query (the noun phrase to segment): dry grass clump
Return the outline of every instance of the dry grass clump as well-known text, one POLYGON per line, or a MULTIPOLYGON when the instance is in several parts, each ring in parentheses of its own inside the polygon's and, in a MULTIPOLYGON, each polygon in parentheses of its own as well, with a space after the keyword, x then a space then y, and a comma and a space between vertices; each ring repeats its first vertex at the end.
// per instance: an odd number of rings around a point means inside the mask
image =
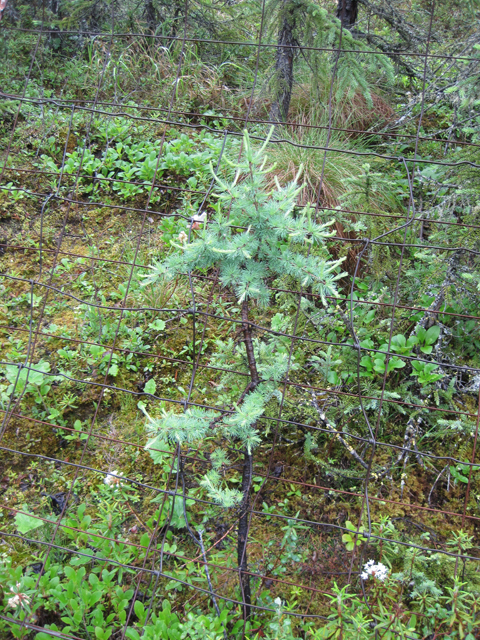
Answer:
MULTIPOLYGON (((297 113, 288 126, 278 127, 276 134, 277 140, 269 149, 269 160, 276 164, 270 175, 272 187, 276 176, 281 185, 292 181, 297 174, 299 167, 303 166, 302 180, 304 185, 297 204, 304 205, 309 202, 322 208, 339 209, 338 213, 334 211, 327 212, 335 221, 334 229, 338 238, 353 239, 357 237, 356 224, 360 216, 340 210, 379 211, 392 210, 395 198, 390 194, 387 186, 378 182, 377 173, 372 177, 369 198, 362 197, 365 173, 369 158, 358 153, 366 150, 365 136, 342 131, 335 128, 343 114, 332 107, 331 127, 329 131, 329 119, 324 106, 313 107, 297 113)), ((341 241, 333 250, 336 257, 346 256, 345 269, 350 272, 355 269, 358 247, 341 241)), ((351 121, 355 118, 358 127, 362 114, 361 109, 348 114, 344 128, 353 128, 351 121)), ((377 221, 360 215, 367 226, 377 221)), ((378 166, 371 166, 373 172, 378 172, 378 166)), ((296 101, 293 111, 299 106, 296 101)))
POLYGON ((309 126, 315 122, 311 113, 300 113, 296 118, 294 125, 278 130, 277 137, 282 140, 271 145, 268 156, 276 165, 271 175, 272 183, 275 175, 282 185, 294 179, 299 167, 303 166, 303 178, 305 185, 298 204, 315 203, 320 196, 320 205, 327 207, 334 207, 338 205, 341 197, 348 188, 347 179, 357 176, 359 172, 360 159, 354 155, 361 149, 361 140, 348 138, 333 129, 328 137, 328 122, 321 118, 322 128, 313 128, 309 126))
MULTIPOLYGON (((395 111, 379 92, 370 89, 371 104, 359 89, 352 95, 344 91, 338 86, 338 82, 334 82, 331 100, 332 121, 331 128, 344 130, 345 137, 355 137, 365 132, 374 132, 379 130, 394 118, 395 111)), ((313 85, 310 78, 307 82, 297 82, 293 88, 288 117, 288 123, 296 122, 301 119, 306 117, 311 120, 325 119, 328 124, 331 78, 326 75, 313 85)), ((265 88, 260 87, 259 92, 254 98, 250 112, 251 119, 268 120, 272 99, 264 94, 265 88)), ((250 100, 250 94, 243 96, 241 100, 242 107, 247 110, 250 100)))
MULTIPOLYGON (((394 110, 379 93, 370 90, 371 105, 369 105, 366 97, 358 89, 352 96, 338 90, 334 83, 332 94, 332 128, 351 130, 344 132, 346 136, 354 137, 364 132, 377 131, 387 124, 394 117, 394 110)), ((330 82, 326 80, 313 87, 311 83, 298 84, 293 91, 290 109, 289 121, 295 119, 305 113, 312 111, 312 104, 314 110, 323 112, 324 117, 328 119, 328 108, 330 96, 330 82)))

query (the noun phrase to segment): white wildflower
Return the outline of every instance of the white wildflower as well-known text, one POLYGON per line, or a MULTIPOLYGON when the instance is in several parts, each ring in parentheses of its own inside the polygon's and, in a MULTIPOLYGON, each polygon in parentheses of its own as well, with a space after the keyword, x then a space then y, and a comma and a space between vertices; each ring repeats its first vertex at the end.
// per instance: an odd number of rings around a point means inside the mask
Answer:
POLYGON ((21 605, 21 600, 19 595, 18 594, 14 596, 8 599, 8 606, 14 609, 21 605))
POLYGON ((372 577, 383 582, 387 578, 388 574, 388 568, 384 564, 380 563, 375 563, 375 561, 371 559, 364 565, 363 570, 361 574, 361 579, 366 580, 372 577))
POLYGON ((192 217, 190 220, 192 230, 199 230, 202 224, 206 224, 208 220, 206 213, 206 212, 201 213, 201 212, 192 217))
POLYGON ((23 607, 30 604, 30 599, 25 593, 20 592, 21 584, 16 582, 16 587, 11 587, 10 590, 14 595, 8 599, 8 606, 15 610, 19 606, 23 607))
POLYGON ((192 222, 205 223, 207 222, 207 216, 206 212, 199 212, 198 214, 194 215, 191 219, 192 222))
POLYGON ((182 230, 178 236, 178 240, 183 243, 187 241, 188 239, 188 235, 183 231, 182 230))
POLYGON ((109 486, 114 486, 116 490, 124 484, 121 481, 121 476, 123 476, 123 472, 120 472, 116 470, 115 470, 110 473, 108 473, 104 480, 104 483, 109 486))

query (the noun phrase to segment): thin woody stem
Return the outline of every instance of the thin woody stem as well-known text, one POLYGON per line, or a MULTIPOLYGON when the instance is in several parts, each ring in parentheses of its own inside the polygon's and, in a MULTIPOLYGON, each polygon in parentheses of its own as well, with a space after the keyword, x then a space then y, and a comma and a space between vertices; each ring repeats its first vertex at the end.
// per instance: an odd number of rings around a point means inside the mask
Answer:
POLYGON ((247 358, 251 379, 250 391, 254 389, 258 385, 260 378, 257 369, 251 332, 251 325, 248 318, 248 302, 245 300, 242 304, 242 328, 244 336, 244 341, 246 349, 247 358))
MULTIPOLYGON (((237 553, 240 581, 240 585, 242 593, 243 609, 244 619, 246 620, 250 617, 251 609, 251 593, 250 576, 248 573, 248 559, 247 552, 249 521, 250 493, 253 471, 253 455, 245 448, 243 465, 241 490, 243 495, 243 499, 241 507, 241 514, 239 519, 237 553)), ((248 363, 251 379, 243 395, 243 397, 255 389, 260 380, 257 368, 250 325, 248 315, 248 302, 244 301, 242 305, 242 327, 248 363)))

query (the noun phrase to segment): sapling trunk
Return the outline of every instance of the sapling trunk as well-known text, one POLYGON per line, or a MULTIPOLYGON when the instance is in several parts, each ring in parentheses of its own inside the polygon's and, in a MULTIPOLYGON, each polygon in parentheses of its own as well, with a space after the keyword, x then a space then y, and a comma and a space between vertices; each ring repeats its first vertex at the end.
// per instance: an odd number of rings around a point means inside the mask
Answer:
POLYGON ((252 476, 253 462, 253 457, 245 448, 242 476, 242 482, 241 489, 243 494, 243 498, 241 508, 241 515, 239 521, 237 547, 237 555, 240 578, 240 585, 243 604, 243 612, 245 620, 250 617, 251 609, 251 595, 250 576, 248 572, 248 559, 247 555, 248 533, 250 498, 250 489, 252 476))
MULTIPOLYGON (((336 294, 335 281, 343 275, 335 272, 341 261, 328 261, 316 255, 305 256, 297 247, 298 243, 316 242, 330 237, 330 223, 317 224, 310 219, 308 209, 295 219, 292 215, 300 188, 295 182, 272 190, 266 186, 266 176, 272 169, 265 167, 265 149, 273 133, 273 127, 260 149, 254 149, 246 132, 244 138, 245 159, 237 162, 236 178, 230 187, 217 177, 221 191, 218 198, 235 208, 236 223, 247 229, 241 234, 227 225, 209 225, 195 242, 183 242, 180 253, 171 252, 164 262, 155 266, 147 282, 160 281, 166 272, 173 276, 214 266, 218 267, 224 286, 233 293, 241 306, 241 332, 248 368, 248 382, 229 416, 214 417, 214 412, 208 408, 191 407, 181 415, 173 410, 156 419, 146 414, 160 441, 166 438, 175 443, 201 442, 211 434, 218 434, 236 443, 243 456, 241 491, 224 487, 218 468, 227 459, 226 452, 219 450, 212 462, 212 471, 203 476, 201 484, 216 503, 228 509, 239 503, 237 551, 243 615, 245 622, 252 614, 251 580, 248 571, 248 541, 251 507, 251 490, 254 460, 253 449, 264 440, 257 424, 288 368, 287 357, 268 348, 262 351, 261 369, 258 353, 254 350, 253 327, 249 314, 249 305, 255 303, 267 307, 269 300, 268 284, 276 277, 288 275, 302 281, 304 287, 312 286, 312 293, 320 292, 323 297, 336 294), (295 235, 295 241, 288 249, 284 238, 295 235), (237 180, 242 174, 246 179, 237 180)), ((286 32, 294 28, 295 6, 294 0, 282 0, 285 5, 286 32)), ((286 44, 293 41, 293 30, 282 36, 283 47, 278 50, 292 53, 292 48, 286 44)), ((279 69, 288 69, 291 62, 280 60, 279 69)), ((284 115, 287 111, 287 96, 281 100, 284 115)), ((290 85, 287 77, 287 94, 290 85)))
MULTIPOLYGON (((252 480, 253 466, 253 455, 245 448, 242 475, 242 481, 241 490, 243 495, 238 530, 238 542, 237 549, 238 565, 240 573, 240 585, 242 593, 244 616, 245 620, 249 618, 251 611, 251 595, 250 576, 248 573, 248 558, 247 554, 250 494, 250 489, 252 480)), ((247 388, 247 393, 253 391, 258 384, 259 380, 251 332, 251 328, 248 317, 248 302, 244 301, 242 305, 242 327, 249 369, 251 379, 247 388)))
POLYGON ((251 333, 251 327, 248 316, 248 302, 244 301, 242 305, 242 328, 244 336, 244 343, 245 343, 247 359, 251 378, 248 391, 253 391, 258 384, 259 380, 253 344, 251 333))

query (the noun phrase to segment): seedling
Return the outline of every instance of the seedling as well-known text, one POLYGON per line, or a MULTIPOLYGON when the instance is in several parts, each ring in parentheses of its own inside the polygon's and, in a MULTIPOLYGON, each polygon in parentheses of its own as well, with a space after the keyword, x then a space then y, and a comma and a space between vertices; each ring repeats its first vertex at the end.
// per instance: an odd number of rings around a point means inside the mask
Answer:
POLYGON ((439 367, 436 364, 419 361, 412 361, 412 371, 411 376, 419 377, 418 378, 419 383, 423 386, 431 383, 441 379, 444 377, 443 374, 433 373, 439 367))
POLYGON ((360 543, 368 541, 366 540, 368 539, 361 534, 365 532, 362 530, 358 531, 356 526, 350 521, 346 521, 345 526, 351 532, 347 532, 342 535, 342 540, 345 544, 348 551, 353 551, 360 543))

